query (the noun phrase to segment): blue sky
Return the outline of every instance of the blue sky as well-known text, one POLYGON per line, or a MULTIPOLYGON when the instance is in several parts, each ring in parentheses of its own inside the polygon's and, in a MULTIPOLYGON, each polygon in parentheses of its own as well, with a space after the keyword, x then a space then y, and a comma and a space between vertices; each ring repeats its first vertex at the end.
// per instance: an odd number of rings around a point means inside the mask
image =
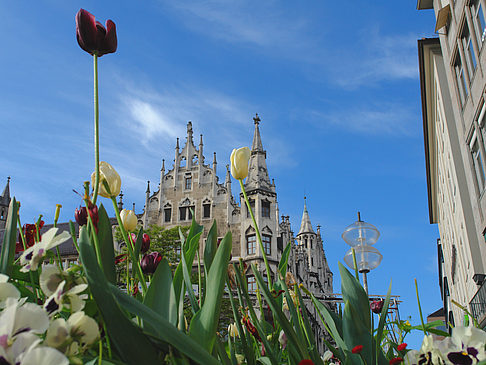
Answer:
MULTIPOLYGON (((435 36, 433 11, 416 11, 414 1, 333 2, 327 1, 154 1, 135 2, 53 1, 41 2, 1 2, 0 115, 2 141, 0 189, 11 175, 11 191, 21 202, 22 222, 33 222, 41 213, 48 222, 52 221, 56 202, 63 204, 61 220, 70 220, 81 200, 71 189, 81 191, 93 168, 92 57, 80 49, 75 38, 75 14, 81 7, 93 13, 102 23, 111 18, 117 25, 118 51, 99 59, 101 115, 101 159, 110 162, 122 176, 125 204, 135 203, 137 213, 143 209, 147 179, 157 186, 162 157, 170 167, 177 136, 184 142, 186 122, 192 120, 195 136, 203 133, 206 161, 212 161, 212 152, 217 151, 218 171, 221 180, 233 148, 251 144, 254 114, 258 112, 262 120, 260 126, 270 177, 275 179, 281 214, 290 215, 294 231, 299 228, 305 194, 313 225, 321 224, 326 256, 335 275, 335 293, 340 291, 337 263, 349 248, 341 238, 342 231, 355 220, 359 209, 364 220, 377 226, 382 235, 375 247, 385 256, 381 265, 368 276, 371 294, 384 294, 393 278, 393 294, 401 295, 400 317, 412 316, 412 323, 419 323, 413 278, 418 278, 424 314, 430 314, 442 305, 438 285, 436 249, 437 227, 429 225, 416 40, 435 36)), ((409 343, 417 348, 422 336, 418 334, 409 343)))

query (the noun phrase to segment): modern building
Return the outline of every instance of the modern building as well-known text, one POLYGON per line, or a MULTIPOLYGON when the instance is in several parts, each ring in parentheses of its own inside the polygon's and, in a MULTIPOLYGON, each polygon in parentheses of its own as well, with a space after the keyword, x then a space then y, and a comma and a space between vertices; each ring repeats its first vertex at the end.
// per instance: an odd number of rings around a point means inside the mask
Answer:
POLYGON ((464 307, 484 326, 486 322, 486 244, 485 240, 486 226, 486 167, 485 163, 486 115, 485 93, 486 89, 486 53, 483 49, 485 37, 485 0, 456 1, 442 0, 418 0, 417 6, 419 10, 432 9, 436 20, 434 25, 438 38, 419 39, 418 46, 425 150, 430 222, 438 224, 440 238, 437 242, 441 293, 444 301, 444 316, 450 324, 463 324, 465 312, 455 302, 464 307))

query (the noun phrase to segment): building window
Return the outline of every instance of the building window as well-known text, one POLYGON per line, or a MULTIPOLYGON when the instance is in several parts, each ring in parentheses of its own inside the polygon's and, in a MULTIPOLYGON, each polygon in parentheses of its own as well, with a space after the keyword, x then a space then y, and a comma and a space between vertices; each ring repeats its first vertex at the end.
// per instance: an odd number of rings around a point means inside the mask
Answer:
POLYGON ((471 81, 474 74, 477 64, 477 60, 475 52, 473 47, 472 40, 467 24, 465 24, 462 34, 461 39, 466 59, 466 63, 468 68, 469 77, 471 81))
POLYGON ((187 207, 179 207, 179 220, 182 221, 188 220, 192 220, 192 213, 194 210, 194 206, 189 206, 187 207))
POLYGON ((314 266, 314 259, 315 258, 311 257, 311 266, 314 266))
POLYGON ((468 91, 465 78, 464 71, 461 60, 458 53, 457 55, 456 53, 456 58, 454 64, 454 70, 458 89, 461 103, 461 105, 464 105, 468 94, 468 91))
POLYGON ((171 207, 167 207, 169 208, 164 208, 164 222, 169 223, 167 222, 171 222, 171 207))
MULTIPOLYGON (((255 201, 251 199, 249 199, 250 206, 252 211, 253 211, 254 214, 255 211, 255 201)), ((247 206, 247 218, 250 218, 251 217, 250 212, 247 206)))
POLYGON ((256 285, 256 280, 254 276, 249 276, 247 277, 248 287, 248 292, 251 293, 255 293, 256 291, 257 286, 256 285))
POLYGON ((270 202, 266 201, 262 201, 262 217, 270 217, 270 202))
POLYGON ((472 0, 470 3, 472 19, 475 33, 476 33, 477 42, 480 50, 486 36, 486 26, 483 9, 482 7, 481 0, 472 0))
POLYGON ((190 190, 192 187, 192 177, 190 176, 185 178, 185 190, 190 190))
POLYGON ((204 204, 203 205, 203 218, 210 218, 211 206, 211 204, 210 203, 206 203, 204 204))
POLYGON ((266 255, 271 255, 271 236, 265 235, 262 236, 262 241, 264 249, 266 255))
POLYGON ((483 191, 485 185, 486 177, 484 169, 483 158, 481 154, 481 150, 478 139, 475 132, 470 143, 471 154, 472 156, 476 179, 480 193, 483 191))
POLYGON ((256 236, 254 235, 251 235, 247 236, 247 253, 248 255, 252 255, 256 254, 256 236))

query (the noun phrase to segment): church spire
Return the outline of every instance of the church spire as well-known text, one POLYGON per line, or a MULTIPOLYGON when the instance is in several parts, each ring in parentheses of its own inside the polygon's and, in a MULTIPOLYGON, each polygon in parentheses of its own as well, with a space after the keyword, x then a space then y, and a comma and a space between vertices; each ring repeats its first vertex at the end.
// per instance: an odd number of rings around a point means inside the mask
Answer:
POLYGON ((259 128, 261 120, 257 113, 253 119, 255 126, 254 134, 249 165, 249 172, 245 187, 247 191, 259 189, 275 193, 275 187, 271 184, 268 173, 266 162, 266 152, 263 148, 259 128))
POLYGON ((0 204, 2 204, 8 206, 10 203, 10 193, 9 184, 11 177, 10 179, 10 175, 7 179, 7 183, 0 198, 0 204))
POLYGON ((300 230, 299 229, 298 235, 305 233, 314 233, 310 219, 306 204, 306 197, 304 197, 304 210, 302 218, 300 230))

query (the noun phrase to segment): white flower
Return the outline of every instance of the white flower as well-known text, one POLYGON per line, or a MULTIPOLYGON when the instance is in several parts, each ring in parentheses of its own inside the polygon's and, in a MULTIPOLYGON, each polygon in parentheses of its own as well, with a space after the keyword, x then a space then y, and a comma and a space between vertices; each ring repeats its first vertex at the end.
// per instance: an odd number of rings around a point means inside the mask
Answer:
POLYGON ((57 231, 58 233, 58 228, 52 228, 45 232, 42 236, 41 241, 26 249, 20 258, 20 262, 23 267, 21 269, 22 272, 35 271, 37 270, 40 263, 42 263, 43 259, 47 252, 49 250, 57 246, 66 241, 70 239, 70 234, 65 231, 60 234, 56 236, 57 231))
POLYGON ((72 356, 78 354, 79 350, 83 350, 96 341, 100 336, 97 322, 93 319, 82 312, 77 312, 70 316, 70 317, 67 321, 61 318, 54 320, 47 331, 45 342, 46 344, 59 350, 68 356, 72 356))
POLYGON ((61 365, 69 365, 69 361, 67 357, 56 349, 48 347, 37 347, 27 351, 20 364, 21 365, 54 365, 52 364, 61 365))
POLYGON ((20 298, 20 293, 16 287, 12 284, 7 282, 9 278, 7 275, 1 274, 0 275, 0 309, 5 307, 5 302, 7 298, 11 298, 18 299, 20 298))
POLYGON ((62 274, 57 265, 51 264, 43 265, 41 274, 39 280, 40 286, 43 292, 47 296, 51 296, 57 289, 59 285, 64 279, 62 274))
POLYGON ((81 284, 71 287, 70 289, 64 288, 66 285, 66 281, 62 281, 58 286, 57 290, 47 299, 44 305, 45 310, 51 315, 60 312, 64 308, 68 309, 73 313, 79 311, 83 309, 85 304, 84 300, 88 298, 87 294, 78 295, 82 292, 89 286, 86 284, 81 284))
POLYGON ((8 364, 23 364, 22 360, 23 356, 40 342, 39 337, 35 334, 43 334, 46 330, 49 324, 49 320, 47 315, 41 307, 32 303, 25 303, 25 298, 19 300, 12 298, 7 298, 5 308, 0 314, 0 359, 3 359, 8 364))
POLYGON ((90 345, 98 339, 100 335, 98 325, 96 321, 92 318, 86 315, 81 310, 71 315, 67 322, 70 328, 70 335, 75 339, 82 345, 90 345))
POLYGON ((327 350, 322 357, 322 360, 325 362, 331 360, 332 356, 333 358, 333 353, 329 350, 327 350))
POLYGON ((248 165, 251 153, 249 147, 244 147, 237 149, 233 149, 230 157, 231 165, 231 173, 234 178, 238 180, 244 180, 248 175, 248 165))
POLYGON ((485 345, 486 341, 486 332, 471 326, 467 327, 462 326, 458 326, 453 328, 451 337, 446 338, 438 345, 439 349, 443 355, 444 361, 448 364, 467 363, 471 365, 486 359, 485 345))
POLYGON ((278 340, 281 345, 284 350, 285 348, 288 340, 286 335, 284 331, 282 330, 281 329, 278 340))

